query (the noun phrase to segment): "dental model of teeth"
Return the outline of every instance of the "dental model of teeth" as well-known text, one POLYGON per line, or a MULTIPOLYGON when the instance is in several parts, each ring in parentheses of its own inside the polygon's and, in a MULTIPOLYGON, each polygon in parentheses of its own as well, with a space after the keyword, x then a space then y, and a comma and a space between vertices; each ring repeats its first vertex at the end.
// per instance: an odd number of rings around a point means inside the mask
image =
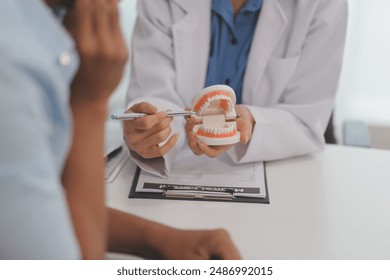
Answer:
POLYGON ((193 131, 197 136, 198 142, 211 146, 220 145, 229 145, 239 142, 240 138, 240 134, 237 130, 235 120, 237 116, 235 109, 236 97, 233 89, 224 85, 216 85, 205 88, 192 99, 192 109, 196 114, 195 118, 202 123, 194 126, 193 131))

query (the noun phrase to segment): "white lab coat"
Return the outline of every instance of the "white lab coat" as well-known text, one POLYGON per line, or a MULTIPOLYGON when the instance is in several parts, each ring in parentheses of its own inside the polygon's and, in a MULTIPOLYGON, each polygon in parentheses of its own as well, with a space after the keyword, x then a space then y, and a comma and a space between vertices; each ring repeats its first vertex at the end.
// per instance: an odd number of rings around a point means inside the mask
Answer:
MULTIPOLYGON (((337 91, 345 41, 348 9, 347 0, 264 0, 248 60, 243 86, 242 101, 251 111, 256 122, 251 140, 247 145, 237 144, 227 152, 235 163, 276 160, 306 154, 320 152, 324 147, 324 134, 332 109, 337 91)), ((204 87, 209 55, 211 16, 211 0, 138 0, 138 16, 135 26, 132 42, 132 59, 131 80, 128 95, 129 105, 143 101, 149 101, 162 109, 181 110, 186 107, 190 107, 191 98, 204 87)), ((180 138, 175 148, 162 159, 146 160, 131 152, 132 158, 145 170, 162 175, 172 167, 175 157, 182 147, 187 145, 183 120, 176 118, 172 125, 173 133, 180 133, 180 138)))

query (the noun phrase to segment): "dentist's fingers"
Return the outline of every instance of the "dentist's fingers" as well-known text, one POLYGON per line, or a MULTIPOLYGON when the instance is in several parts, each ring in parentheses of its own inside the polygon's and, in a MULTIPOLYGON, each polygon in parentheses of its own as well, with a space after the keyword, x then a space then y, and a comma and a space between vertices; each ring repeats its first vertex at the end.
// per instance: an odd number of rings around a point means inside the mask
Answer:
POLYGON ((160 143, 166 139, 171 132, 170 122, 171 123, 171 118, 165 118, 159 121, 158 113, 150 116, 143 117, 139 119, 127 121, 124 122, 124 134, 125 140, 129 148, 140 154, 141 152, 146 150, 148 147, 156 145, 160 143))
POLYGON ((185 126, 186 135, 189 137, 189 136, 192 132, 193 128, 196 124, 197 123, 195 119, 196 118, 190 117, 188 118, 187 118, 185 126))
POLYGON ((190 133, 188 136, 188 145, 192 151, 195 155, 199 156, 205 153, 200 149, 200 148, 197 141, 197 135, 195 133, 191 132, 190 133))
POLYGON ((227 145, 213 146, 209 146, 205 144, 201 143, 198 143, 199 147, 204 154, 211 158, 214 158, 222 154, 228 150, 233 146, 231 145, 227 145))
POLYGON ((157 107, 147 102, 144 102, 133 105, 126 113, 132 112, 137 113, 145 113, 147 116, 124 122, 124 128, 125 140, 129 148, 144 158, 154 158, 163 156, 169 152, 173 148, 177 141, 179 136, 180 135, 176 134, 167 139, 172 132, 171 125, 173 118, 168 116, 166 111, 159 112, 157 107), (160 143, 167 141, 164 145, 160 146, 160 143))
POLYGON ((134 104, 127 112, 143 113, 148 114, 152 114, 157 113, 158 109, 157 107, 152 104, 148 102, 142 102, 140 103, 134 104))
POLYGON ((236 108, 237 113, 241 116, 236 119, 237 130, 240 132, 240 141, 242 144, 246 144, 250 141, 255 123, 253 116, 249 109, 242 105, 237 105, 236 108))
MULTIPOLYGON (((162 111, 157 113, 143 117, 135 119, 130 121, 126 121, 125 124, 130 125, 135 129, 141 131, 146 131, 151 129, 157 125, 158 125, 163 121, 167 119, 167 112, 162 111)), ((172 118, 168 118, 168 122, 170 123, 172 118)))
POLYGON ((151 146, 139 151, 136 151, 140 156, 146 159, 161 157, 167 154, 175 145, 178 139, 179 135, 180 134, 174 134, 174 135, 170 137, 168 141, 162 146, 157 145, 151 146))
POLYGON ((142 140, 142 145, 148 147, 158 145, 158 144, 163 142, 168 138, 172 131, 171 127, 169 125, 168 127, 153 134, 149 136, 142 140))
POLYGON ((168 128, 170 128, 171 122, 172 124, 173 118, 171 117, 166 117, 151 128, 147 130, 145 130, 141 129, 136 131, 141 133, 138 134, 143 137, 140 138, 142 139, 145 139, 159 132, 168 128))

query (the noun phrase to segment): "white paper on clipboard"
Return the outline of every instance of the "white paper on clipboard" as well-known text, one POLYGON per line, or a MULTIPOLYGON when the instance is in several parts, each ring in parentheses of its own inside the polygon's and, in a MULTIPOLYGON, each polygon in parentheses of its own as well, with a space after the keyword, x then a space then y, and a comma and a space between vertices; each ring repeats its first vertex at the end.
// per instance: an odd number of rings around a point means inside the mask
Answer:
POLYGON ((189 149, 185 149, 177 158, 173 167, 167 178, 162 178, 151 174, 141 170, 136 187, 136 192, 142 192, 161 193, 168 188, 174 190, 178 190, 198 192, 226 192, 226 190, 233 191, 235 197, 242 197, 265 198, 267 195, 266 183, 264 169, 264 163, 260 162, 236 165, 226 154, 217 158, 209 158, 206 156, 195 156, 189 149))

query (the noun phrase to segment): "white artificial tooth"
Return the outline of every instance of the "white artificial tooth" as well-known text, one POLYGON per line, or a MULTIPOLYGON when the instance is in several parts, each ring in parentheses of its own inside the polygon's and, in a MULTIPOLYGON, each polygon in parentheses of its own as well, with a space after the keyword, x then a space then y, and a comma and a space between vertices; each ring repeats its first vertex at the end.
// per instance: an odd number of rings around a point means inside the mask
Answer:
POLYGON ((207 110, 207 105, 205 104, 203 104, 201 108, 203 114, 204 112, 205 114, 206 108, 207 110))

